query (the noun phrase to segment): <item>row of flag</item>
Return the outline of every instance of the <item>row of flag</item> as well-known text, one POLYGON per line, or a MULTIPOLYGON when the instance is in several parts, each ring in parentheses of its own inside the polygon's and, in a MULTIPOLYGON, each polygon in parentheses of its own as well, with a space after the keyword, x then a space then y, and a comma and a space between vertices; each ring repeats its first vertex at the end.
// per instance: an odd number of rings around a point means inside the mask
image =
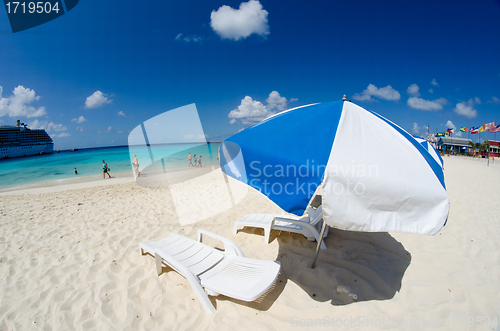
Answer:
MULTIPOLYGON (((482 132, 489 131, 493 133, 500 132, 500 125, 495 125, 495 122, 491 122, 478 127, 461 127, 460 130, 462 132, 467 132, 472 134, 476 134, 482 132)), ((440 132, 436 134, 437 137, 444 136, 448 136, 453 133, 454 133, 454 129, 453 129, 448 128, 445 132, 440 132)))
POLYGON ((464 132, 468 132, 472 134, 475 134, 486 131, 494 132, 492 133, 500 132, 500 125, 495 125, 495 122, 491 122, 483 125, 479 127, 462 127, 461 126, 460 131, 464 132))

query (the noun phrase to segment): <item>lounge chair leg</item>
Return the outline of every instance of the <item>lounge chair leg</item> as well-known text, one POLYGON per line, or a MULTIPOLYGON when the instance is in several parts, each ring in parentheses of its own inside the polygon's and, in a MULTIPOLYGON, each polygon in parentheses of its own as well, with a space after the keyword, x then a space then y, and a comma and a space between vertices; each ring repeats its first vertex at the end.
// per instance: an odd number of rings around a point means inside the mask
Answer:
POLYGON ((210 299, 208 295, 199 283, 194 280, 190 278, 187 278, 192 287, 192 288, 196 295, 206 312, 212 314, 216 312, 216 310, 210 299))
POLYGON ((238 226, 237 224, 234 224, 233 234, 236 235, 237 234, 238 226))
POLYGON ((159 277, 162 273, 162 260, 161 256, 155 253, 155 261, 157 273, 157 274, 159 277))
POLYGON ((270 237, 270 233, 271 229, 270 228, 266 228, 264 229, 265 233, 265 240, 266 244, 269 244, 270 237))

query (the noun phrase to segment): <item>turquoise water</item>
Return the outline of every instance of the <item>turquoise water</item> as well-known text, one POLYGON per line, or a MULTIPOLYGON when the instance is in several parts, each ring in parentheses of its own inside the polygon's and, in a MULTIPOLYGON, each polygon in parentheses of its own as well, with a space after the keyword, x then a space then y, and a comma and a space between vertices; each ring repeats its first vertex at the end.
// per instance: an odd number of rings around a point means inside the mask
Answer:
POLYGON ((144 146, 130 147, 130 154, 128 146, 84 149, 73 152, 65 151, 59 153, 55 152, 51 154, 0 160, 0 190, 23 186, 51 184, 82 177, 102 176, 102 161, 105 160, 111 170, 111 175, 124 172, 133 177, 133 170, 131 163, 135 153, 138 158, 141 171, 148 167, 156 167, 160 166, 168 168, 187 167, 187 153, 202 155, 203 165, 208 165, 217 161, 217 153, 220 143, 211 143, 209 144, 187 144, 152 146, 148 148, 144 146), (78 176, 74 172, 75 166, 78 171, 78 176))

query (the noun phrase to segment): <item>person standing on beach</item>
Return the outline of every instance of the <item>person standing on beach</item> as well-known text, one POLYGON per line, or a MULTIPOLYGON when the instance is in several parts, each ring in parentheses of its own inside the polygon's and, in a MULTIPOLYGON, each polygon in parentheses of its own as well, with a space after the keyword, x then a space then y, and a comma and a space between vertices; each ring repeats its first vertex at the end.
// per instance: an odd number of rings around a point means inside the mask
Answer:
POLYGON ((195 167, 194 166, 192 162, 192 157, 191 153, 188 153, 188 158, 189 164, 188 162, 188 167, 191 166, 195 167))
POLYGON ((135 177, 140 177, 139 166, 138 160, 136 155, 134 154, 133 166, 134 168, 135 177))
POLYGON ((202 159, 201 161, 202 155, 200 155, 198 159, 198 167, 202 167, 202 159))
POLYGON ((111 177, 108 171, 107 162, 106 164, 104 160, 102 161, 103 163, 103 179, 105 179, 105 177, 106 173, 109 177, 110 179, 111 177))
POLYGON ((197 159, 196 154, 194 154, 193 159, 194 163, 194 167, 197 167, 197 159))

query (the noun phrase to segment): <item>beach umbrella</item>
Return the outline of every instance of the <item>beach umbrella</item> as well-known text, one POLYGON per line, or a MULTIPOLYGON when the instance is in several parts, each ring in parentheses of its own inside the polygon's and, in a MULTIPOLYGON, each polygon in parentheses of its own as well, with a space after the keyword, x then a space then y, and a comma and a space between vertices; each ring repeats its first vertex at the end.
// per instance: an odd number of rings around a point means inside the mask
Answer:
POLYGON ((342 230, 377 232, 391 231, 433 235, 439 231, 446 222, 449 206, 442 167, 423 146, 401 127, 377 114, 348 101, 339 101, 309 105, 287 110, 272 116, 226 139, 220 146, 220 163, 224 173, 261 192, 285 211, 301 216, 315 193, 321 189, 324 218, 323 229, 328 225, 342 230))
POLYGON ((421 144, 438 163, 439 164, 440 164, 442 168, 444 165, 442 158, 433 145, 426 140, 420 137, 416 136, 414 136, 415 140, 421 144))

